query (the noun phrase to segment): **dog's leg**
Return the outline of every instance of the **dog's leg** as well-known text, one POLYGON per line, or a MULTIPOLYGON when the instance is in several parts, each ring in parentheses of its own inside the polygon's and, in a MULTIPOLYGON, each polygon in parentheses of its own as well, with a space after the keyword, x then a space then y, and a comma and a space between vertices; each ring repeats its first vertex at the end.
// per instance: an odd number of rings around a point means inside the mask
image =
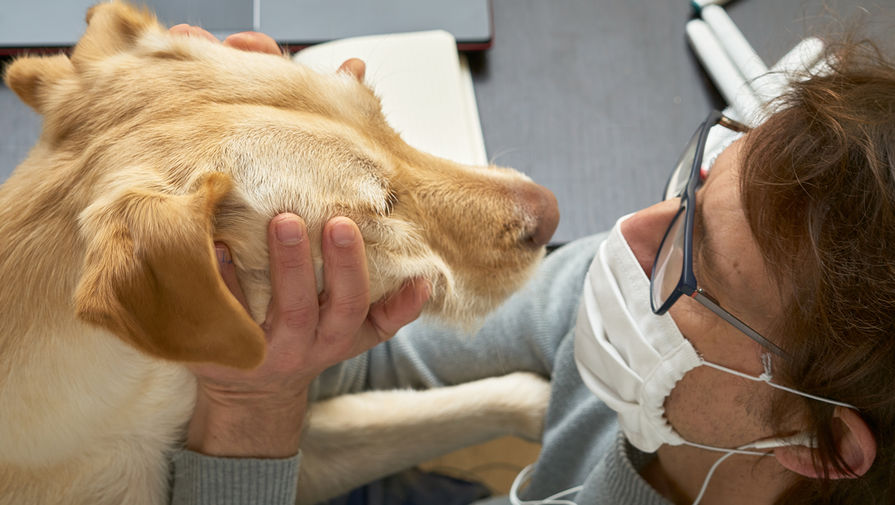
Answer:
POLYGON ((539 441, 549 398, 549 383, 535 374, 515 373, 506 376, 481 380, 460 385, 422 391, 376 391, 338 397, 313 405, 307 430, 303 442, 298 504, 308 505, 336 496, 365 483, 410 467, 456 449, 505 435, 515 435, 539 441))

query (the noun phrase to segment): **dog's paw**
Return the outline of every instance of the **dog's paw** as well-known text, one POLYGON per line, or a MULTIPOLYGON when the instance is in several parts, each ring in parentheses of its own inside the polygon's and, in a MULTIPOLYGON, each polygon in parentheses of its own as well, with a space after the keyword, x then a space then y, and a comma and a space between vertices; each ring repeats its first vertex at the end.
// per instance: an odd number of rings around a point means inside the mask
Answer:
POLYGON ((508 375, 491 379, 496 384, 495 393, 499 395, 499 402, 504 410, 504 414, 509 426, 513 429, 515 435, 531 441, 540 441, 543 431, 550 395, 550 382, 542 377, 532 373, 522 372, 517 372, 508 375))

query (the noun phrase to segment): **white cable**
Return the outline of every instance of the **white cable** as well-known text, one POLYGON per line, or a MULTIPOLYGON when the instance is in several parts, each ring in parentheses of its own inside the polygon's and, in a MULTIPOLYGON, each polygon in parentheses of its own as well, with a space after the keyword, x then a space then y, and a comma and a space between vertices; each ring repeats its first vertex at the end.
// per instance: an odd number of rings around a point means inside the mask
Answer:
POLYGON ((535 466, 531 464, 524 468, 517 476, 512 483, 509 496, 512 505, 577 505, 574 501, 560 499, 570 494, 579 492, 583 487, 583 485, 576 486, 554 494, 542 500, 520 500, 518 496, 519 489, 528 482, 535 466))
POLYGON ((709 471, 704 481, 700 491, 692 505, 698 505, 703 497, 706 490, 709 482, 714 472, 720 464, 736 452, 729 452, 723 456, 718 459, 712 466, 709 471))

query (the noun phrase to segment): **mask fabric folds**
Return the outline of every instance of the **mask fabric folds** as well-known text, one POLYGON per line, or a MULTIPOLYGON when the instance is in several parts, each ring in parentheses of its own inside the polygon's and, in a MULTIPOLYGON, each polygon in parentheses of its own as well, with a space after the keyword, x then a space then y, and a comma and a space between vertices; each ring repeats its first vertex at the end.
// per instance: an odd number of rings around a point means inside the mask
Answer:
POLYGON ((664 418, 664 400, 686 372, 700 365, 702 361, 691 344, 685 339, 668 313, 658 316, 652 312, 650 304, 650 282, 619 230, 625 216, 616 223, 606 240, 600 246, 586 277, 575 332, 575 361, 584 384, 618 414, 621 427, 631 444, 645 452, 655 452, 661 444, 681 445, 685 441, 664 418))

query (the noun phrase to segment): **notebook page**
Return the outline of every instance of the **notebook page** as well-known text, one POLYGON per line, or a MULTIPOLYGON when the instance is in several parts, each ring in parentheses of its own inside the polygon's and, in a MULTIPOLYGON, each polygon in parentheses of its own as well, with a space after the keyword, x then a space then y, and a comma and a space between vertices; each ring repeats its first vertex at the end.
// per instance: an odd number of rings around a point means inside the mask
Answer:
POLYGON ((296 53, 293 60, 321 72, 334 72, 344 60, 354 57, 364 60, 367 66, 365 81, 381 99, 386 119, 408 144, 426 152, 462 163, 474 165, 485 165, 487 160, 470 71, 464 59, 458 54, 454 37, 445 31, 431 31, 368 36, 338 40, 310 47, 296 53))

